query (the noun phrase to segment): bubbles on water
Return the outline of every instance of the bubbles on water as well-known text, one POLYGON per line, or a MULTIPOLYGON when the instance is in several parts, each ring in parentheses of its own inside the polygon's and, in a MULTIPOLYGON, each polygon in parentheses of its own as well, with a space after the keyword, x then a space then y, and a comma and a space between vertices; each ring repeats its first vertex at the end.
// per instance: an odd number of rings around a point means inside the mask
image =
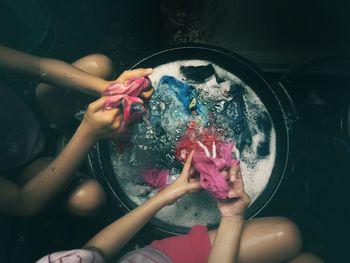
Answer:
POLYGON ((166 160, 171 163, 173 163, 175 161, 175 157, 174 154, 167 153, 165 156, 166 160))
MULTIPOLYGON (((215 127, 217 132, 236 145, 232 155, 241 161, 241 167, 246 190, 254 202, 264 189, 270 177, 275 158, 275 131, 268 111, 254 91, 236 76, 213 64, 216 73, 220 79, 224 81, 223 90, 230 90, 235 99, 221 95, 218 89, 205 87, 206 84, 200 84, 197 88, 199 102, 212 111, 206 127, 215 127), (240 98, 243 102, 244 108, 242 108, 236 103, 240 98), (269 135, 264 132, 270 123, 269 135), (263 156, 258 157, 258 151, 263 152, 263 156), (243 113, 244 119, 238 117, 243 113), (234 97, 241 94, 241 98, 234 97)), ((157 192, 153 189, 147 189, 140 175, 146 167, 157 167, 161 169, 169 169, 172 178, 181 172, 182 164, 175 159, 175 143, 180 139, 187 128, 188 119, 176 118, 182 114, 180 107, 169 113, 169 105, 173 99, 169 93, 163 93, 161 97, 157 92, 152 98, 150 106, 153 115, 150 117, 150 121, 145 121, 135 124, 130 139, 133 146, 122 154, 118 154, 113 143, 110 147, 111 158, 115 171, 118 180, 130 199, 138 205, 145 201, 157 192)), ((220 218, 216 205, 216 201, 205 191, 187 195, 180 199, 176 203, 161 210, 156 217, 166 223, 190 227, 197 223, 204 224, 216 224, 220 218)), ((165 64, 155 68, 150 78, 155 88, 163 75, 169 75, 184 81, 184 77, 180 73, 180 66, 193 66, 206 65, 210 62, 198 60, 190 60, 165 64)))

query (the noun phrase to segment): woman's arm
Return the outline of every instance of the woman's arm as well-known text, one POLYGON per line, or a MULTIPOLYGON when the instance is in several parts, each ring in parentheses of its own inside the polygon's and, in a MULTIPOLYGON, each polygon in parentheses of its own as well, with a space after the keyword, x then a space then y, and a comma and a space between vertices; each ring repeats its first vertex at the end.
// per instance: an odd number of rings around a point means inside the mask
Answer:
MULTIPOLYGON (((132 70, 124 71, 116 80, 108 81, 85 72, 74 66, 66 62, 55 59, 44 58, 32 55, 6 47, 0 45, 0 72, 12 73, 30 77, 50 85, 69 88, 77 90, 96 96, 100 96, 102 92, 111 84, 115 82, 123 83, 133 77, 142 77, 150 75, 152 72, 152 68, 140 68, 132 70)), ((153 88, 148 91, 145 91, 140 94, 140 98, 149 99, 155 90, 153 88)))
POLYGON ((221 263, 232 263, 237 262, 239 246, 244 223, 244 218, 221 218, 219 226, 216 233, 215 240, 213 244, 212 249, 208 261, 208 263, 214 262, 217 263, 219 258, 221 263))
POLYGON ((174 202, 180 197, 186 193, 197 190, 201 188, 199 181, 194 179, 190 179, 190 169, 193 152, 188 158, 181 174, 176 181, 143 204, 108 226, 96 235, 85 245, 85 248, 97 248, 108 262, 119 250, 124 245, 155 215, 161 208, 174 202))
POLYGON ((89 74, 68 63, 59 60, 39 57, 9 48, 0 45, 0 71, 22 75, 30 77, 42 82, 56 86, 71 88, 95 95, 100 95, 103 90, 108 86, 110 82, 98 77, 89 74))
POLYGON ((23 186, 22 188, 3 178, 0 181, 0 212, 3 213, 25 216, 32 215, 39 211, 44 207, 58 194, 63 190, 77 170, 95 142, 99 139, 118 135, 119 124, 115 120, 118 110, 116 109, 105 111, 101 111, 106 98, 102 98, 90 104, 84 119, 74 135, 68 144, 60 154, 45 168, 37 175, 23 186))
POLYGON ((211 252, 209 256, 208 263, 214 263, 218 262, 225 263, 233 263, 238 261, 238 254, 241 236, 244 224, 244 211, 250 202, 250 198, 244 191, 244 186, 242 176, 238 165, 234 165, 230 170, 230 174, 226 175, 224 171, 222 176, 229 176, 229 181, 231 188, 228 195, 229 200, 218 201, 218 207, 221 213, 221 218, 218 230, 217 230, 211 252))

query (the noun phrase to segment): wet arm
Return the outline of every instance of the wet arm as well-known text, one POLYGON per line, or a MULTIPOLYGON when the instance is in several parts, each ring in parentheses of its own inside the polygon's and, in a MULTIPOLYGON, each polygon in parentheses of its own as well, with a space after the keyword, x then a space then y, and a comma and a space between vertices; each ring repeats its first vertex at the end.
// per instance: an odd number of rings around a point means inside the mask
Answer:
POLYGON ((56 196, 65 188, 95 142, 90 135, 88 131, 84 126, 80 126, 77 131, 68 144, 60 154, 44 169, 36 176, 28 182, 22 187, 20 187, 10 181, 0 177, 0 213, 22 216, 30 216, 35 214, 41 210, 56 196))
POLYGON ((103 90, 108 86, 109 82, 98 77, 89 74, 66 62, 54 59, 44 58, 32 55, 9 48, 0 45, 0 71, 23 76, 27 76, 48 84, 60 87, 65 87, 78 90, 95 95, 100 95, 102 90, 103 90))
POLYGON ((85 248, 95 249, 99 250, 107 261, 111 260, 118 251, 163 207, 173 203, 180 197, 189 192, 200 190, 201 186, 198 179, 189 179, 191 174, 190 169, 193 153, 191 152, 179 177, 169 186, 147 201, 143 204, 108 226, 92 238, 85 246, 85 248))
POLYGON ((244 223, 244 219, 242 217, 238 218, 222 218, 219 225, 214 241, 211 252, 209 256, 208 263, 214 263, 218 262, 227 263, 233 263, 238 262, 238 254, 240 241, 244 223))
POLYGON ((140 206, 133 210, 104 229, 100 232, 87 243, 84 247, 87 248, 95 248, 100 251, 107 262, 112 259, 115 254, 137 233, 160 209, 166 205, 166 197, 163 196, 162 192, 161 192, 150 199, 140 206))

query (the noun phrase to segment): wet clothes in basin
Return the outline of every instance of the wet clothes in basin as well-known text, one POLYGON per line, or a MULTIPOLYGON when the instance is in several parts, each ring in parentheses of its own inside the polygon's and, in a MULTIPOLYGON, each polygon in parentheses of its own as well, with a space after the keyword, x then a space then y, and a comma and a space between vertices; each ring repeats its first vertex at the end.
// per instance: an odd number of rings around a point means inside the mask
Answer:
POLYGON ((121 106, 123 110, 123 125, 127 124, 133 120, 139 118, 144 111, 143 103, 142 99, 137 97, 141 92, 149 90, 152 86, 150 79, 147 77, 135 77, 126 82, 126 84, 118 83, 114 83, 107 87, 101 94, 108 97, 105 103, 104 108, 106 109, 117 108, 121 106))

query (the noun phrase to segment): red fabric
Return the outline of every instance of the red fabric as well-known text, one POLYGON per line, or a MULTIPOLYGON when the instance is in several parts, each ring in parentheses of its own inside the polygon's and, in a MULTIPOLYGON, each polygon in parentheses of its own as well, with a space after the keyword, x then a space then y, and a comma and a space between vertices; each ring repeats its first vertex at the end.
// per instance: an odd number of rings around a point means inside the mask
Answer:
POLYGON ((107 87, 105 91, 101 94, 104 96, 109 96, 104 106, 105 109, 118 108, 121 104, 123 107, 123 125, 128 123, 135 119, 139 118, 144 111, 143 103, 142 99, 137 97, 142 91, 146 91, 150 89, 152 85, 150 79, 147 77, 136 77, 129 80, 125 85, 121 83, 114 83, 107 87))
POLYGON ((208 148, 211 148, 214 141, 219 141, 221 135, 214 132, 214 129, 212 129, 201 127, 195 122, 191 121, 188 125, 187 131, 186 131, 181 139, 177 144, 175 150, 175 156, 179 161, 185 162, 189 154, 192 150, 201 151, 201 149, 197 142, 200 141, 208 148))
POLYGON ((182 138, 176 146, 175 154, 177 159, 184 162, 187 158, 189 153, 193 150, 195 150, 192 162, 194 167, 200 174, 200 180, 201 186, 212 194, 216 199, 226 199, 229 191, 229 186, 227 180, 220 173, 221 170, 226 169, 228 170, 232 165, 236 165, 240 162, 237 160, 233 160, 231 156, 234 145, 230 142, 225 141, 221 139, 222 135, 215 133, 215 128, 206 128, 200 127, 194 122, 190 122, 187 130, 182 138))
MULTIPOLYGON (((212 194, 216 198, 222 200, 228 198, 229 187, 227 179, 220 174, 220 171, 224 169, 229 169, 233 164, 237 165, 240 161, 226 158, 214 158, 206 156, 203 152, 199 152, 194 155, 192 160, 194 168, 200 173, 200 182, 202 187, 212 194)), ((227 148, 232 149, 233 145, 226 144, 227 148)))
POLYGON ((128 80, 125 84, 119 83, 113 83, 107 87, 105 91, 103 91, 103 95, 105 96, 122 95, 127 95, 135 97, 139 95, 142 91, 146 91, 150 89, 151 87, 151 80, 147 77, 135 77, 128 80))
POLYGON ((204 226, 200 225, 195 225, 190 231, 187 235, 177 236, 172 237, 154 241, 150 245, 150 246, 159 250, 166 254, 174 263, 206 263, 211 250, 211 246, 208 233, 208 229, 204 226))
POLYGON ((169 177, 170 171, 168 170, 161 170, 154 168, 150 168, 148 169, 147 169, 143 176, 144 181, 150 186, 159 189, 157 190, 162 190, 166 185, 168 175, 169 177))

